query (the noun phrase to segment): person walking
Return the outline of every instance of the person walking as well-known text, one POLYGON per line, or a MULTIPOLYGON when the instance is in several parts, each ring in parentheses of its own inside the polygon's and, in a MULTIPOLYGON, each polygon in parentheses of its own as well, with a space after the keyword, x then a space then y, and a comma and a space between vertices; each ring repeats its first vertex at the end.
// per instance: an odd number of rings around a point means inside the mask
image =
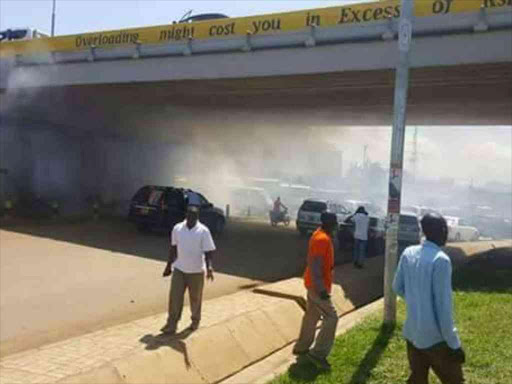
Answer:
POLYGON ((307 260, 307 265, 304 275, 304 281, 307 292, 307 307, 302 322, 299 338, 293 349, 293 353, 298 356, 306 356, 314 365, 323 370, 329 370, 331 366, 327 359, 333 345, 338 318, 337 313, 330 296, 332 285, 334 262, 334 249, 332 241, 332 233, 337 225, 337 218, 335 214, 327 211, 321 214, 321 227, 314 232, 310 239, 307 260), (315 338, 315 334, 317 323, 322 318, 322 325, 317 337, 314 347, 310 350, 315 338))
POLYGON ((447 223, 443 217, 435 213, 427 213, 420 222, 427 240, 421 245, 409 247, 402 254, 393 283, 393 290, 400 296, 404 298, 407 306, 407 318, 403 329, 403 333, 407 346, 407 353, 411 372, 407 384, 428 384, 428 375, 431 367, 443 384, 460 384, 465 382, 463 376, 462 365, 465 361, 465 354, 460 341, 457 330, 454 326, 452 311, 452 267, 450 259, 440 248, 446 244, 448 233, 447 223))
POLYGON ((171 245, 169 255, 169 260, 163 273, 164 278, 172 274, 169 299, 168 316, 167 322, 161 331, 166 334, 172 335, 176 333, 177 326, 182 314, 185 291, 188 289, 192 315, 189 330, 193 331, 197 329, 200 323, 205 270, 208 281, 214 281, 212 262, 213 254, 216 248, 209 229, 199 221, 199 207, 189 205, 185 221, 175 225, 171 234, 171 245))
POLYGON ((354 222, 355 226, 354 235, 353 262, 355 267, 361 269, 364 265, 364 261, 367 255, 368 243, 369 216, 367 211, 365 210, 364 206, 360 206, 353 215, 349 216, 344 222, 354 222))

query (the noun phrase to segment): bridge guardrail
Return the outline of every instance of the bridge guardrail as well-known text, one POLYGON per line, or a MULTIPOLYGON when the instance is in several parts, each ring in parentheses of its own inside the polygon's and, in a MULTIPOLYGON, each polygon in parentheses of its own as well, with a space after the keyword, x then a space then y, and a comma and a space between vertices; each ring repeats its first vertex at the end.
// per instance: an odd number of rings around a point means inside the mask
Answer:
MULTIPOLYGON (((400 0, 388 0, 377 2, 248 17, 222 19, 202 22, 174 24, 72 35, 23 41, 4 42, 0 44, 0 58, 13 58, 17 56, 51 56, 51 62, 68 61, 88 59, 93 60, 100 56, 104 58, 139 57, 143 55, 175 54, 186 54, 233 49, 247 50, 272 47, 271 41, 278 41, 276 46, 296 45, 298 40, 307 46, 351 38, 371 38, 372 31, 378 34, 386 33, 391 38, 396 31, 395 22, 401 14, 400 0), (353 32, 341 26, 361 27, 365 31, 353 32)), ((478 19, 477 30, 486 30, 487 19, 505 11, 508 15, 512 8, 512 0, 424 0, 415 2, 415 17, 419 19, 435 16, 444 20, 444 29, 454 28, 452 17, 461 14, 471 14, 478 19)))

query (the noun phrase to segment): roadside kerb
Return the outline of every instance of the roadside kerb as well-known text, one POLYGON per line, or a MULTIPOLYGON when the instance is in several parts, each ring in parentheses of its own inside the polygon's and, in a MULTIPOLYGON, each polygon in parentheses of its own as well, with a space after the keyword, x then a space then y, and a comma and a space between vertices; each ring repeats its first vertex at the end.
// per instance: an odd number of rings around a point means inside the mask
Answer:
MULTIPOLYGON (((231 300, 232 305, 235 301, 260 300, 260 308, 229 318, 225 318, 224 321, 201 329, 182 340, 163 342, 159 345, 165 349, 161 352, 161 359, 145 353, 138 354, 140 362, 135 355, 128 357, 134 363, 128 364, 122 359, 109 363, 96 372, 92 371, 70 378, 65 378, 61 383, 85 384, 106 378, 107 382, 126 383, 158 382, 175 383, 216 383, 257 362, 295 341, 299 331, 304 311, 298 303, 306 298, 302 279, 294 278, 259 288, 231 300), (171 367, 182 365, 180 369, 158 369, 164 361, 171 367), (182 357, 176 354, 176 350, 180 350, 182 357)), ((357 276, 350 276, 355 272, 351 265, 338 266, 335 271, 335 281, 343 281, 344 286, 353 285, 347 291, 364 291, 369 279, 377 277, 379 281, 378 289, 369 290, 365 305, 382 294, 382 277, 382 258, 369 259, 365 271, 357 271, 357 276)), ((337 286, 333 293, 334 301, 341 315, 351 311, 364 303, 358 302, 352 303, 343 289, 337 286)), ((358 300, 365 296, 359 293, 358 300)))
MULTIPOLYGON (((293 300, 245 291, 208 301, 203 308, 202 328, 189 335, 181 334, 173 338, 162 337, 157 332, 165 321, 166 315, 161 314, 45 346, 41 348, 7 356, 0 360, 0 382, 8 384, 37 382, 44 383, 131 383, 154 382, 181 383, 185 382, 215 383, 266 357, 294 341, 298 334, 303 314, 301 307, 293 300)), ((344 275, 347 282, 353 270, 350 265, 336 267, 336 274, 344 275)), ((303 297, 304 289, 300 279, 295 279, 293 285, 303 297)), ((364 271, 358 271, 359 277, 354 282, 365 283, 365 274, 369 274, 369 268, 364 271)), ((271 289, 279 290, 287 285, 287 281, 267 285, 271 289)), ((182 327, 188 326, 189 308, 185 308, 183 316, 182 327)), ((352 290, 362 290, 353 286, 352 290)))
MULTIPOLYGON (((296 362, 296 358, 292 353, 294 344, 290 344, 265 359, 222 381, 220 384, 266 384, 287 371, 291 365, 296 362)), ((383 306, 383 298, 375 301, 341 317, 336 330, 336 336, 343 334, 364 320, 370 315, 382 310, 383 306)))
POLYGON ((505 248, 512 248, 512 240, 491 240, 489 241, 483 241, 463 243, 448 243, 444 248, 445 252, 449 255, 452 261, 455 266, 469 262, 473 256, 485 253, 494 249, 505 248))

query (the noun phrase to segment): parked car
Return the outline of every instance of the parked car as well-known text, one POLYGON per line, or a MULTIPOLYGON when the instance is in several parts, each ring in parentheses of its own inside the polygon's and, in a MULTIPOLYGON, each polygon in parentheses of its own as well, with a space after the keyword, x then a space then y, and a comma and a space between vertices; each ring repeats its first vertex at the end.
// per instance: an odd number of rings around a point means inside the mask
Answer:
POLYGON ((422 217, 428 213, 440 214, 440 211, 430 207, 415 205, 407 205, 401 207, 401 211, 405 213, 413 213, 421 220, 422 217))
POLYGON ((421 206, 417 205, 406 205, 401 207, 401 211, 415 214, 417 217, 421 218, 422 214, 421 206))
MULTIPOLYGON (((368 256, 370 257, 384 254, 385 249, 385 220, 379 217, 370 216, 368 235, 368 256)), ((340 248, 348 250, 352 249, 354 244, 354 236, 355 226, 353 222, 347 223, 343 222, 339 224, 338 239, 340 248)))
MULTIPOLYGON (((420 244, 422 234, 419 219, 415 213, 402 213, 400 216, 400 221, 398 235, 398 255, 400 256, 405 248, 414 245, 420 244)), ((372 256, 384 254, 386 241, 386 228, 385 219, 374 216, 370 216, 368 244, 368 255, 372 256)), ((348 223, 341 223, 338 235, 339 244, 341 248, 352 248, 354 240, 353 236, 354 230, 354 224, 348 223)))
POLYGON ((232 216, 247 216, 266 217, 273 206, 273 202, 269 195, 263 188, 239 186, 228 187, 228 199, 225 204, 230 204, 232 216))
POLYGON ((384 217, 386 214, 384 210, 377 205, 369 201, 351 200, 345 200, 343 203, 346 208, 351 211, 354 212, 356 211, 358 207, 363 206, 368 213, 372 216, 379 217, 384 217))
POLYGON ((326 210, 328 210, 336 214, 338 219, 338 223, 342 223, 351 212, 343 205, 333 201, 316 199, 305 199, 298 211, 296 223, 297 230, 303 235, 304 235, 317 229, 321 224, 321 213, 326 210))
POLYGON ((400 213, 398 236, 399 250, 399 254, 401 254, 402 250, 409 246, 414 245, 420 244, 422 235, 419 218, 416 214, 412 213, 400 213))
POLYGON ((38 30, 30 27, 25 27, 27 28, 23 28, 7 29, 0 32, 0 42, 5 41, 20 41, 37 39, 49 37, 49 35, 38 30))
POLYGON ((473 225, 477 228, 481 236, 494 239, 512 239, 512 220, 492 215, 483 215, 481 216, 474 216, 471 223, 473 225))
POLYGON ((452 216, 445 216, 448 226, 448 241, 454 241, 458 242, 463 241, 475 241, 479 239, 480 235, 478 229, 474 227, 469 225, 465 220, 458 217, 452 216))
POLYGON ((202 194, 189 189, 178 188, 162 186, 144 186, 138 190, 131 201, 129 217, 137 226, 140 231, 162 228, 170 230, 178 223, 184 220, 187 206, 191 204, 200 206, 200 221, 209 228, 213 235, 218 235, 222 233, 225 225, 225 217, 222 210, 213 206, 202 194))
POLYGON ((179 23, 190 23, 204 21, 223 19, 230 18, 227 15, 219 13, 208 13, 193 15, 191 15, 191 12, 187 12, 182 19, 180 19, 179 23))

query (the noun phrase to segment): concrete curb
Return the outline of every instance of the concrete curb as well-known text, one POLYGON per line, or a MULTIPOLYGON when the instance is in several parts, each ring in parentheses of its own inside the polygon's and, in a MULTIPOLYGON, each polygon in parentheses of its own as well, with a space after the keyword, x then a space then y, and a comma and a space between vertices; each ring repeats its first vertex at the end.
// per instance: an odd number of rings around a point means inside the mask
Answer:
POLYGON ((450 257, 454 265, 457 266, 462 265, 468 262, 476 255, 480 255, 494 249, 507 248, 512 248, 512 240, 495 240, 491 241, 485 241, 466 243, 448 243, 443 249, 450 257))
MULTIPOLYGON (((301 278, 294 278, 253 290, 251 294, 269 303, 249 312, 241 313, 209 327, 202 328, 186 337, 171 338, 155 347, 158 351, 137 351, 126 357, 105 364, 90 371, 61 379, 59 383, 81 384, 100 383, 110 384, 117 383, 127 384, 138 383, 216 383, 264 359, 295 341, 299 332, 304 312, 302 305, 306 297, 306 291, 301 278)), ((337 267, 335 276, 340 281, 344 281, 345 286, 351 288, 346 292, 339 286, 335 286, 332 296, 340 315, 344 315, 382 295, 382 258, 369 259, 365 271, 357 270, 355 278, 350 277, 354 270, 351 265, 337 267), (378 293, 375 285, 369 290, 365 289, 368 279, 379 278, 378 293), (364 292, 353 299, 349 297, 351 290, 364 292)), ((233 296, 233 300, 250 300, 251 296, 233 296)))
POLYGON ((223 323, 202 329, 188 337, 186 341, 178 340, 172 341, 157 351, 142 351, 128 357, 111 362, 99 368, 85 373, 62 379, 59 383, 81 384, 146 383, 215 383, 232 374, 260 360, 293 341, 296 337, 303 315, 302 309, 292 301, 284 301, 273 306, 264 308, 237 316, 223 323))
MULTIPOLYGON (((296 357, 292 355, 293 343, 276 352, 267 358, 228 378, 219 384, 265 384, 286 372, 290 366, 296 362, 296 357)), ((363 321, 369 316, 383 309, 383 299, 379 299, 369 304, 341 317, 336 332, 336 336, 340 336, 355 326, 363 321)))

